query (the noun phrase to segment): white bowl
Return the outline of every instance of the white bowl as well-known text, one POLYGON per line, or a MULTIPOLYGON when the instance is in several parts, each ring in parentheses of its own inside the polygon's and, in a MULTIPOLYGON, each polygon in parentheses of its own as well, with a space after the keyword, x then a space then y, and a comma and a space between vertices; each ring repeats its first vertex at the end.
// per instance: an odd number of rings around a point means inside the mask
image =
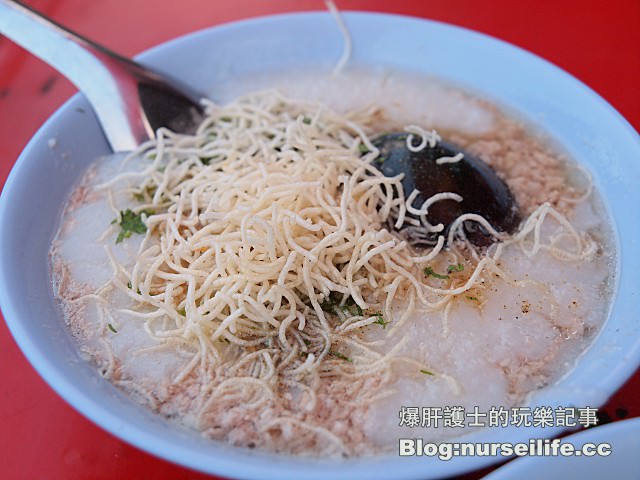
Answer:
MULTIPOLYGON (((78 94, 57 111, 32 139, 13 168, 0 199, 0 301, 6 321, 19 346, 42 377, 75 408, 102 427, 126 441, 162 458, 202 471, 233 477, 293 479, 347 478, 356 479, 425 478, 448 476, 477 468, 500 459, 465 457, 444 462, 433 458, 402 458, 395 456, 340 461, 294 458, 244 450, 209 441, 170 423, 139 406, 99 376, 94 368, 80 359, 52 294, 47 256, 63 204, 75 182, 93 159, 110 151, 86 100, 78 94), (57 138, 56 148, 49 148, 48 139, 57 138)), ((448 25, 407 17, 365 13, 346 13, 345 19, 354 41, 352 63, 363 66, 374 65, 426 73, 453 82, 497 102, 549 133, 563 148, 593 173, 596 187, 602 194, 614 226, 618 256, 615 295, 606 325, 572 371, 559 382, 535 395, 531 403, 546 405, 600 406, 631 374, 640 362, 640 324, 635 320, 640 307, 640 283, 638 275, 640 216, 631 210, 639 203, 640 142, 636 133, 614 109, 583 84, 552 65, 524 51, 484 35, 448 25)), ((145 63, 180 77, 195 88, 208 91, 227 79, 278 69, 303 69, 336 63, 343 43, 332 18, 324 12, 259 18, 208 29, 164 44, 140 56, 145 63)), ((479 432, 468 438, 486 441, 520 441, 558 434, 558 429, 510 429, 479 432)))

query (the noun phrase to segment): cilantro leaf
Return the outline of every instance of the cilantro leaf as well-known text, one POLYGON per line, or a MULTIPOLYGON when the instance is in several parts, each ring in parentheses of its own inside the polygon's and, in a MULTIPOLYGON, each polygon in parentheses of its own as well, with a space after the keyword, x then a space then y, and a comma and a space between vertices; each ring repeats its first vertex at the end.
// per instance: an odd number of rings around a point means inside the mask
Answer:
POLYGON ((431 276, 435 278, 443 280, 446 279, 450 279, 449 275, 442 275, 435 272, 434 271, 432 267, 428 266, 423 270, 425 275, 428 277, 431 276))
POLYGON ((343 354, 342 353, 330 350, 328 353, 333 356, 346 361, 352 363, 352 359, 343 354))
POLYGON ((460 272, 464 270, 464 265, 460 263, 459 263, 455 265, 449 265, 447 269, 447 273, 458 272, 460 272))
POLYGON ((376 319, 373 323, 381 325, 384 328, 382 329, 386 329, 386 325, 390 323, 390 322, 385 321, 383 316, 382 313, 378 312, 376 314, 375 312, 376 319))
POLYGON ((131 209, 127 209, 120 212, 120 219, 118 223, 121 229, 116 239, 116 243, 122 242, 125 238, 129 238, 133 233, 144 234, 148 229, 142 219, 142 215, 150 216, 156 212, 146 209, 138 213, 134 213, 131 209))

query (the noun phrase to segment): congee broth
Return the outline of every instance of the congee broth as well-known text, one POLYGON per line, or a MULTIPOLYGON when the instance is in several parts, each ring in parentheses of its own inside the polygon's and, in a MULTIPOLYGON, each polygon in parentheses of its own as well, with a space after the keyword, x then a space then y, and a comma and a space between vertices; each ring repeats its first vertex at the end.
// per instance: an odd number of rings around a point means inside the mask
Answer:
MULTIPOLYGON (((352 456, 395 451, 398 437, 416 434, 399 425, 398 413, 403 406, 511 407, 523 404, 528 395, 566 374, 605 320, 615 257, 603 212, 588 175, 541 135, 533 132, 489 102, 429 78, 398 72, 355 71, 333 76, 320 72, 276 74, 217 86, 204 123, 193 137, 160 130, 159 138, 128 157, 116 156, 95 161, 70 197, 51 254, 53 285, 78 348, 110 382, 153 411, 213 439, 248 448, 303 455, 352 456), (461 222, 434 245, 422 249, 409 244, 399 228, 412 210, 428 220, 430 203, 413 204, 411 194, 399 188, 401 178, 384 176, 375 166, 379 153, 371 139, 387 131, 411 131, 408 141, 447 139, 486 161, 509 186, 518 204, 522 221, 514 234, 495 232, 496 242, 484 248, 465 241, 461 222)), ((465 433, 466 429, 422 429, 419 435, 427 440, 465 433)))

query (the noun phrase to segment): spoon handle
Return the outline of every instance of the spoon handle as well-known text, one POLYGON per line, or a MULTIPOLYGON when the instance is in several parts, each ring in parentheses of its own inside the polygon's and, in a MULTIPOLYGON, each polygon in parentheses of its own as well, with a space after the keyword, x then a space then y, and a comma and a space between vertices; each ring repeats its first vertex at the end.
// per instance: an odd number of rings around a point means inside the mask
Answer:
POLYGON ((15 0, 0 0, 0 32, 59 71, 86 95, 97 115, 106 136, 114 151, 126 151, 133 150, 142 143, 154 137, 156 128, 167 125, 180 111, 195 106, 200 98, 183 88, 179 89, 159 75, 71 31, 15 0), (169 103, 173 105, 173 109, 161 108, 169 103), (165 101, 171 96, 172 103, 165 101))

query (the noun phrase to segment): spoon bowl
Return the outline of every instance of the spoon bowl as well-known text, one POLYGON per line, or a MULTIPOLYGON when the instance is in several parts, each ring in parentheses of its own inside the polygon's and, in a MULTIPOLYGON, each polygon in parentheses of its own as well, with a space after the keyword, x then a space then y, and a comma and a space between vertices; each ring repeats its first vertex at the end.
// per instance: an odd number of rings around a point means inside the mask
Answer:
MULTIPOLYGON (((478 214, 499 232, 514 233, 520 222, 520 217, 515 199, 507 185, 488 164, 454 145, 432 136, 430 140, 423 138, 421 144, 408 132, 379 135, 372 141, 381 152, 374 162, 384 175, 393 177, 403 173, 402 185, 406 198, 416 189, 418 193, 412 203, 420 209, 433 195, 452 193, 455 197, 437 201, 429 205, 425 220, 415 213, 408 212, 407 216, 415 221, 413 225, 406 225, 401 228, 415 246, 431 246, 437 243, 438 236, 443 235, 447 239, 452 224, 459 217, 466 214, 478 214)), ((488 246, 497 239, 483 225, 467 219, 462 225, 463 235, 476 246, 488 246)))

